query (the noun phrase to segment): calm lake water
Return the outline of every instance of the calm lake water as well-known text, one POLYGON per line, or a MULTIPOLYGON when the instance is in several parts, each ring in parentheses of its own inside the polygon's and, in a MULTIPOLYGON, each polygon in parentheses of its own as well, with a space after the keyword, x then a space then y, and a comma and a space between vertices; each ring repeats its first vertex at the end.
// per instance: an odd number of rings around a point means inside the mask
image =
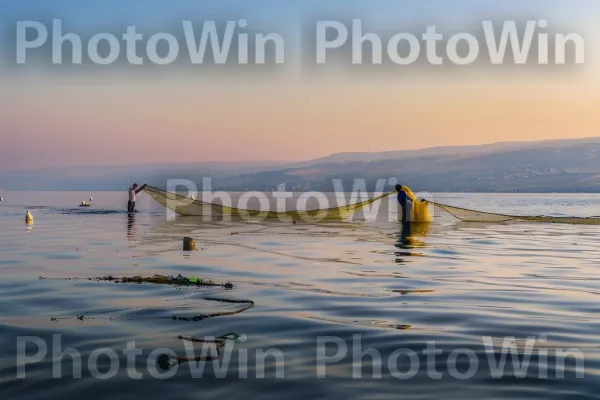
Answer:
MULTIPOLYGON (((0 212, 0 391, 5 399, 44 399, 48 398, 267 399, 597 399, 600 392, 600 228, 554 224, 463 224, 443 215, 430 226, 403 232, 400 224, 391 221, 326 223, 244 222, 202 222, 190 217, 168 222, 164 211, 143 194, 139 194, 138 213, 131 218, 124 211, 127 193, 4 192, 0 212), (177 286, 62 279, 67 278, 151 276, 155 274, 209 277, 214 283, 231 282, 234 288, 177 286), (213 353, 215 346, 181 340, 179 336, 205 339, 235 333, 216 361, 184 362, 166 371, 156 366, 157 355, 165 352, 181 358, 213 353), (183 236, 195 238, 197 251, 182 252, 183 236), (23 221, 27 205, 36 219, 29 229, 23 221), (73 206, 92 196, 94 206, 84 210, 73 206)), ((508 213, 586 216, 600 216, 600 195, 487 195, 439 194, 435 199, 457 206, 508 213)))

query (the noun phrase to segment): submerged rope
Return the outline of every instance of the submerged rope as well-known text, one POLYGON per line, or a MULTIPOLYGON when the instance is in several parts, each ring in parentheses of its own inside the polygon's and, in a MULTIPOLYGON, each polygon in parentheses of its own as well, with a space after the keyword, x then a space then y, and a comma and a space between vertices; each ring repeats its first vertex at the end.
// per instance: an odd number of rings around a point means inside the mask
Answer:
POLYGON ((225 316, 238 314, 243 312, 251 308, 255 305, 254 301, 250 300, 234 300, 218 298, 204 298, 204 300, 211 301, 231 303, 238 304, 246 304, 248 305, 238 310, 231 311, 227 312, 222 312, 205 315, 201 315, 192 317, 181 317, 173 316, 172 318, 173 320, 193 322, 201 321, 210 318, 221 316, 225 316))
MULTIPOLYGON (((173 316, 171 317, 156 317, 138 318, 116 317, 89 317, 83 314, 72 317, 51 317, 51 321, 68 320, 76 320, 80 321, 89 320, 105 320, 109 321, 120 320, 144 320, 169 319, 180 321, 193 322, 198 322, 207 319, 220 316, 227 316, 241 313, 251 308, 255 305, 255 302, 251 300, 236 300, 221 298, 203 298, 203 300, 235 304, 248 304, 244 307, 237 310, 225 312, 220 312, 209 314, 202 314, 192 317, 173 316)), ((199 303, 191 303, 195 305, 199 303)))
POLYGON ((213 356, 182 357, 175 356, 175 357, 164 353, 157 357, 157 364, 161 369, 166 370, 170 369, 177 365, 187 362, 212 361, 217 360, 221 355, 220 351, 225 345, 227 340, 236 340, 241 337, 238 333, 233 332, 218 337, 214 339, 202 339, 194 337, 189 337, 179 336, 178 339, 188 341, 199 343, 214 344, 216 345, 217 357, 213 356))

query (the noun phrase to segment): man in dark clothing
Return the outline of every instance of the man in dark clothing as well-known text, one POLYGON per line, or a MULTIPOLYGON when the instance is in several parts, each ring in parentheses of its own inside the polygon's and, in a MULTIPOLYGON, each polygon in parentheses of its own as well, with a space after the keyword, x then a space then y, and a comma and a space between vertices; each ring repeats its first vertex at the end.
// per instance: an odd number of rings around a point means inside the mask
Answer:
POLYGON ((401 207, 401 215, 402 223, 410 222, 409 219, 409 213, 412 207, 412 201, 409 197, 403 189, 402 191, 402 186, 399 184, 394 187, 398 193, 397 198, 399 203, 401 207))

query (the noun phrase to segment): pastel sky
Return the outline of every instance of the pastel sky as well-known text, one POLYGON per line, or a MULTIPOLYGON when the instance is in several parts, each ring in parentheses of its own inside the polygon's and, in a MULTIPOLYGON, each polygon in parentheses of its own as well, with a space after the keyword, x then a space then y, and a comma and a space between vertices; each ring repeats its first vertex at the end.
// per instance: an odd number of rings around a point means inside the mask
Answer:
MULTIPOLYGON (((565 1, 551 0, 422 0, 335 0, 252 1, 202 0, 73 0, 66 1, 3 0, 0 28, 0 170, 81 165, 218 161, 300 161, 339 152, 399 150, 435 146, 599 136, 600 79, 596 49, 600 49, 600 3, 596 0, 565 1), (576 66, 489 66, 484 63, 467 66, 428 66, 361 66, 359 71, 348 62, 328 64, 317 71, 309 66, 316 50, 309 33, 316 31, 316 21, 331 20, 346 22, 353 18, 362 19, 366 30, 380 34, 407 32, 420 36, 432 24, 447 38, 457 32, 480 33, 482 20, 498 22, 547 19, 549 32, 578 33, 585 39, 585 65, 576 66), (180 34, 182 21, 190 21, 201 30, 204 21, 248 20, 248 28, 263 33, 277 32, 285 39, 286 63, 278 68, 177 65, 139 67, 127 65, 90 66, 51 65, 47 58, 52 40, 51 19, 62 19, 63 31, 79 34, 84 40, 97 33, 110 32, 121 36, 131 24, 144 35, 143 44, 154 33, 180 34), (30 50, 27 65, 16 65, 15 36, 17 21, 40 21, 48 27, 50 35, 45 49, 30 50)), ((485 60, 486 48, 481 48, 481 59, 485 60)))

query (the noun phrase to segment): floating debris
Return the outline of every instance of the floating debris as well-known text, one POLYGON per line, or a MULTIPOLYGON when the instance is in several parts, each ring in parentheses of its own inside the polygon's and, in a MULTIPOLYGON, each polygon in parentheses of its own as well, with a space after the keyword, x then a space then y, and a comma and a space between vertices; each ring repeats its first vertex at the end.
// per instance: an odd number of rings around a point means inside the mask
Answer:
POLYGON ((183 240, 183 251, 192 251, 196 250, 196 246, 195 241, 193 238, 188 237, 184 237, 183 240))
MULTIPOLYGON (((184 277, 180 274, 176 276, 157 274, 151 277, 144 277, 138 276, 121 278, 110 276, 87 278, 48 278, 40 276, 38 280, 73 280, 102 281, 121 283, 145 283, 194 286, 219 286, 228 289, 233 287, 233 283, 215 283, 209 278, 184 277)), ((135 318, 127 317, 95 316, 87 314, 80 314, 69 317, 50 317, 51 321, 56 322, 63 320, 75 320, 82 322, 89 320, 103 320, 114 321, 119 320, 162 319, 169 318, 176 321, 198 322, 209 318, 239 314, 253 307, 256 303, 251 300, 238 300, 209 297, 201 300, 235 304, 245 304, 245 306, 236 310, 197 315, 193 317, 174 316, 170 317, 149 317, 135 318)), ((165 354, 158 355, 156 362, 158 367, 164 370, 170 369, 177 365, 187 362, 202 361, 214 361, 221 357, 220 349, 224 347, 227 340, 237 340, 241 336, 236 333, 231 333, 212 339, 200 339, 195 337, 177 336, 180 340, 212 344, 216 344, 216 356, 182 357, 165 354)))
POLYGON ((414 294, 427 293, 431 293, 435 291, 433 290, 428 290, 430 289, 425 290, 417 289, 405 289, 401 290, 390 290, 391 292, 398 293, 402 295, 414 294))
POLYGON ((217 286, 229 289, 233 288, 233 284, 229 282, 221 283, 214 283, 211 278, 207 278, 185 277, 180 274, 176 276, 170 275, 166 276, 157 274, 151 277, 134 276, 132 277, 115 277, 111 276, 82 278, 78 277, 68 278, 51 278, 39 276, 38 280, 72 280, 105 281, 119 283, 136 283, 140 284, 145 283, 161 284, 185 286, 206 286, 213 287, 217 286))

